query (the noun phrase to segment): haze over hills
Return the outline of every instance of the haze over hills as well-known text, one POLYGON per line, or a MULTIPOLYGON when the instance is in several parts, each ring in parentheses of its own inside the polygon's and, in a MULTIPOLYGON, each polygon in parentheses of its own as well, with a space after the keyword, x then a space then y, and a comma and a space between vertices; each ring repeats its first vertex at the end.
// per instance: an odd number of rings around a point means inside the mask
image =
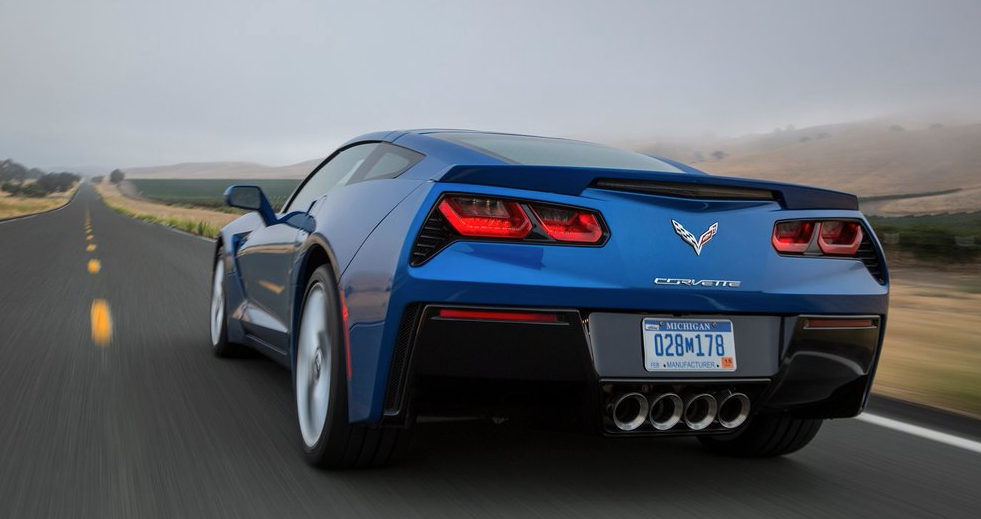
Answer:
POLYGON ((716 175, 763 179, 810 185, 849 192, 862 197, 890 197, 884 200, 863 202, 863 211, 884 216, 972 211, 981 210, 981 124, 952 125, 937 121, 926 123, 923 118, 913 119, 882 118, 872 120, 779 131, 730 139, 652 144, 639 149, 679 160, 716 175), (957 192, 926 196, 912 196, 953 190, 957 192))
POLYGON ((320 158, 285 166, 271 166, 248 162, 222 162, 184 163, 164 166, 121 168, 127 178, 136 179, 247 179, 298 178, 302 179, 314 169, 323 159, 320 158))
MULTIPOLYGON (((679 160, 716 175, 755 178, 810 185, 849 192, 862 197, 887 197, 879 200, 863 201, 863 211, 880 216, 974 211, 981 210, 981 124, 963 114, 931 115, 920 114, 885 117, 855 122, 825 125, 798 129, 788 127, 765 134, 748 135, 735 138, 713 138, 633 143, 630 148, 679 160)), ((228 179, 303 178, 318 165, 322 158, 290 165, 277 167, 245 162, 186 163, 168 166, 123 169, 128 178, 217 178, 228 179)))

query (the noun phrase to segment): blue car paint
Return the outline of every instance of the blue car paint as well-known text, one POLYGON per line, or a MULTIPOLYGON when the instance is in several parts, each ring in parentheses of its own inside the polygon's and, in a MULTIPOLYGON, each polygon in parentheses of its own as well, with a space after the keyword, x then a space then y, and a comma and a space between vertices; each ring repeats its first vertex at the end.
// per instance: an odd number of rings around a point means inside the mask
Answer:
MULTIPOLYGON (((459 145, 425 136, 425 132, 380 132, 349 141, 388 140, 426 154, 426 158, 394 180, 379 180, 350 185, 329 194, 317 214, 316 229, 300 249, 305 252, 315 243, 328 249, 347 305, 352 376, 348 383, 349 417, 352 422, 375 424, 381 419, 389 364, 400 318, 408 304, 430 301, 492 305, 536 306, 617 311, 786 315, 801 314, 886 314, 889 282, 877 283, 859 260, 824 257, 790 257, 778 255, 768 244, 775 220, 800 218, 848 218, 861 221, 871 236, 869 225, 859 211, 786 210, 777 202, 745 202, 688 200, 586 188, 581 177, 577 181, 580 195, 552 191, 571 191, 554 177, 549 185, 525 181, 530 190, 494 185, 493 177, 477 173, 471 179, 484 179, 479 185, 440 181, 448 174, 460 174, 457 166, 502 166, 504 162, 459 145), (420 267, 408 266, 412 243, 428 213, 443 192, 479 193, 571 205, 599 210, 610 228, 610 239, 603 247, 592 247, 465 241, 455 242, 420 267), (719 232, 698 257, 674 232, 670 220, 678 220, 696 235, 718 220, 719 232), (654 286, 654 277, 739 280, 740 289, 654 286)), ((758 186, 785 186, 807 204, 820 200, 822 191, 757 181, 758 186)), ((664 175, 669 178, 714 181, 719 179, 675 163, 683 172, 664 175)), ((242 218, 226 227, 221 235, 226 243, 255 224, 242 218)), ((294 268, 293 290, 302 291, 299 268, 294 268)), ((633 178, 650 178, 632 171, 633 178)), ((736 184, 753 182, 732 179, 736 184)), ((295 260, 303 263, 303 252, 295 260)))

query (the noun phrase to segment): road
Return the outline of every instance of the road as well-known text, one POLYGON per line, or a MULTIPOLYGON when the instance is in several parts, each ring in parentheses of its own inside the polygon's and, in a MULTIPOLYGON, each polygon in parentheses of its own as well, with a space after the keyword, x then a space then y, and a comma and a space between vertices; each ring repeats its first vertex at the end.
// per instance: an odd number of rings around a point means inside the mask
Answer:
POLYGON ((211 242, 123 217, 103 206, 87 183, 69 205, 54 212, 0 224, 0 517, 398 517, 402 518, 473 517, 755 517, 978 517, 981 513, 981 454, 857 420, 830 421, 807 449, 782 459, 740 460, 709 455, 692 439, 618 441, 504 425, 463 422, 419 424, 412 451, 402 464, 381 470, 332 472, 307 467, 299 451, 288 372, 259 356, 223 361, 210 354, 207 323, 211 242))

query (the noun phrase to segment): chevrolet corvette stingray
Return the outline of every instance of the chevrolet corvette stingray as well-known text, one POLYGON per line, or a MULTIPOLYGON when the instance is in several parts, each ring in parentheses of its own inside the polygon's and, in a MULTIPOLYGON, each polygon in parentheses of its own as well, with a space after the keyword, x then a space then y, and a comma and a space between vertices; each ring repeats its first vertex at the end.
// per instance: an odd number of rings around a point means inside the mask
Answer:
POLYGON ((292 372, 299 438, 309 463, 335 468, 383 465, 402 449, 418 416, 549 417, 610 437, 695 436, 710 450, 729 455, 759 457, 793 453, 813 439, 825 419, 856 416, 865 407, 881 347, 888 304, 888 277, 882 249, 852 195, 798 185, 713 176, 674 161, 590 143, 551 138, 459 130, 373 132, 350 141, 321 162, 277 212, 257 186, 236 185, 224 192, 227 204, 250 211, 222 229, 214 252, 210 318, 212 351, 226 357, 248 346, 276 360, 292 372))

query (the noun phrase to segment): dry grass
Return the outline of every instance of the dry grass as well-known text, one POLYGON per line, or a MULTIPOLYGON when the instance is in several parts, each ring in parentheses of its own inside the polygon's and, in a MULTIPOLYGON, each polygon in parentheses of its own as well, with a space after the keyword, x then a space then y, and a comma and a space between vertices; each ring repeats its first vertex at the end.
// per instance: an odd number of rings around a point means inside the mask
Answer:
POLYGON ((66 193, 56 193, 43 198, 36 198, 12 196, 9 193, 0 191, 0 220, 10 218, 38 213, 54 209, 67 203, 71 198, 77 188, 77 185, 66 193))
POLYGON ((893 272, 890 306, 885 343, 873 391, 884 395, 981 417, 981 293, 981 275, 974 273, 943 273, 915 270, 893 272))
POLYGON ((173 206, 134 199, 123 195, 117 187, 118 186, 104 182, 95 185, 97 191, 104 202, 111 208, 125 215, 142 220, 165 225, 208 237, 216 237, 219 230, 239 215, 197 208, 173 206))

